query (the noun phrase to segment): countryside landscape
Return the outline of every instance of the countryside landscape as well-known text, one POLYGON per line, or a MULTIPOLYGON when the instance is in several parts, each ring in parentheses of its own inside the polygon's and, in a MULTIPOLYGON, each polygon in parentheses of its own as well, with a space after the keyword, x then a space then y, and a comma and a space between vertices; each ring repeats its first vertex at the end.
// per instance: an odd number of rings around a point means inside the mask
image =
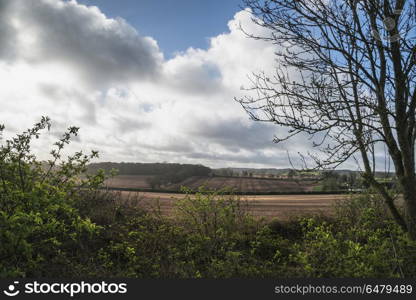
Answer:
MULTIPOLYGON (((380 292, 379 285, 357 285, 356 294, 412 295, 414 287, 409 280, 416 277, 416 37, 416 3, 408 0, 296 0, 165 1, 57 0, 0 0, 0 97, 3 108, 0 114, 0 279, 15 280, 4 289, 5 294, 17 295, 16 282, 40 278, 59 280, 110 279, 244 279, 395 279, 396 284, 380 292)), ((126 293, 117 288, 110 296, 126 293)))
MULTIPOLYGON (((208 191, 221 191, 229 194, 240 195, 242 200, 246 201, 247 208, 252 216, 285 219, 296 216, 319 214, 331 215, 337 201, 348 198, 350 194, 355 193, 364 189, 363 183, 356 172, 344 170, 334 172, 298 171, 291 169, 254 169, 236 168, 212 169, 199 165, 186 165, 162 163, 153 164, 127 163, 98 163, 89 165, 89 172, 93 173, 100 169, 104 170, 108 173, 115 169, 117 175, 109 178, 104 182, 105 189, 116 191, 121 191, 125 198, 134 195, 141 199, 141 206, 149 208, 158 207, 162 213, 169 215, 175 206, 175 201, 184 197, 183 192, 184 188, 191 192, 196 192, 202 188, 208 191)), ((393 185, 393 179, 386 174, 379 174, 385 178, 385 184, 393 185)))
POLYGON ((136 194, 141 200, 141 206, 149 208, 158 208, 163 213, 169 216, 175 205, 175 201, 184 197, 183 192, 184 187, 192 193, 202 188, 208 191, 221 191, 228 194, 241 195, 241 199, 245 201, 250 215, 260 217, 286 219, 296 216, 319 214, 332 214, 333 207, 337 201, 347 198, 349 193, 359 191, 360 184, 357 173, 347 171, 331 172, 331 176, 322 172, 296 172, 291 169, 270 169, 266 170, 256 169, 212 169, 199 165, 185 165, 161 163, 159 164, 100 163, 90 165, 90 173, 100 168, 109 172, 113 169, 121 173, 104 181, 107 190, 121 191, 125 198, 136 194), (164 170, 157 174, 160 169, 164 170))

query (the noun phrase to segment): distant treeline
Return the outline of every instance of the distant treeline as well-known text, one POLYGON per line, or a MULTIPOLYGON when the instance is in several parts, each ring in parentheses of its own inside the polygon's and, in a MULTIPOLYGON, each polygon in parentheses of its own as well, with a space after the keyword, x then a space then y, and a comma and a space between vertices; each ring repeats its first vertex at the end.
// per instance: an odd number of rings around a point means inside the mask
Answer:
POLYGON ((111 162, 103 162, 101 163, 94 163, 90 164, 88 168, 90 172, 94 172, 99 169, 103 169, 107 171, 114 169, 118 170, 118 175, 163 175, 169 173, 174 173, 178 175, 183 174, 192 174, 192 176, 205 176, 211 173, 211 168, 201 165, 188 164, 168 163, 129 163, 123 162, 119 163, 111 162))
POLYGON ((96 172, 98 169, 102 169, 108 172, 113 169, 117 170, 117 175, 153 175, 154 177, 148 180, 153 189, 154 188, 173 183, 177 183, 183 181, 183 180, 192 176, 208 176, 212 171, 210 168, 202 165, 167 163, 125 163, 104 162, 100 163, 89 164, 88 171, 92 173, 96 172))

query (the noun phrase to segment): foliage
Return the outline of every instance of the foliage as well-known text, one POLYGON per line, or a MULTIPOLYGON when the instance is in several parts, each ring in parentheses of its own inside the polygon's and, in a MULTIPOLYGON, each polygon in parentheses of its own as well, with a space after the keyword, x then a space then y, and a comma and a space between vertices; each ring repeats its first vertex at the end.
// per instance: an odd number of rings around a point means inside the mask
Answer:
POLYGON ((416 273, 416 245, 388 215, 383 203, 373 193, 358 195, 337 205, 335 218, 310 218, 285 222, 259 220, 249 216, 246 202, 226 191, 212 192, 201 188, 194 196, 187 190, 188 194, 178 201, 173 214, 169 216, 141 209, 141 198, 126 198, 119 193, 99 189, 105 178, 102 171, 94 175, 85 173, 88 160, 97 156, 96 151, 87 156, 79 152, 65 159, 60 158, 62 150, 77 133, 77 128, 71 127, 56 144, 57 149, 51 152, 53 159, 46 164, 39 162, 30 152, 30 143, 33 138, 37 138, 42 130, 50 127, 49 119, 43 118, 37 125, 15 138, 5 141, 0 150, 0 278, 15 277, 81 277, 194 278, 260 278, 307 277, 414 277, 416 273))
POLYGON ((236 233, 241 233, 245 231, 250 224, 251 220, 248 214, 248 204, 232 194, 228 189, 210 192, 202 186, 194 196, 189 188, 182 188, 182 192, 184 192, 186 196, 175 203, 176 212, 175 217, 176 222, 180 223, 182 226, 195 233, 209 237, 215 240, 219 236, 229 236, 236 233))
POLYGON ((4 141, 0 149, 0 277, 19 276, 56 276, 63 273, 72 274, 71 265, 76 257, 80 255, 88 249, 87 244, 90 239, 99 232, 99 227, 87 218, 82 218, 75 207, 76 200, 81 196, 80 192, 82 187, 86 191, 96 189, 103 179, 102 173, 82 179, 79 178, 89 160, 97 156, 97 152, 93 152, 88 156, 79 151, 65 160, 61 160, 61 152, 72 137, 77 135, 78 128, 71 126, 59 141, 55 143, 56 149, 51 151, 52 159, 45 165, 38 161, 34 155, 30 153, 30 144, 33 139, 39 138, 41 130, 50 128, 50 120, 45 117, 32 128, 14 138, 4 141))
POLYGON ((202 189, 194 196, 188 195, 177 204, 176 213, 170 218, 148 213, 132 219, 127 223, 121 222, 118 229, 112 228, 117 234, 105 248, 101 249, 98 265, 106 267, 93 275, 118 276, 128 276, 146 278, 243 278, 308 277, 409 277, 416 275, 414 259, 416 252, 416 244, 389 218, 384 217, 385 208, 376 200, 364 201, 370 195, 363 195, 338 205, 338 213, 335 219, 310 218, 286 222, 278 221, 268 222, 256 220, 248 216, 240 200, 231 195, 224 195, 202 189))
POLYGON ((416 242, 411 240, 407 234, 388 215, 388 211, 379 195, 372 193, 354 196, 337 204, 336 209, 337 213, 336 222, 331 223, 325 222, 318 222, 313 219, 303 220, 304 233, 301 246, 297 246, 299 250, 297 258, 305 270, 305 276, 316 277, 408 277, 415 276, 415 269, 414 258, 416 254, 416 242))

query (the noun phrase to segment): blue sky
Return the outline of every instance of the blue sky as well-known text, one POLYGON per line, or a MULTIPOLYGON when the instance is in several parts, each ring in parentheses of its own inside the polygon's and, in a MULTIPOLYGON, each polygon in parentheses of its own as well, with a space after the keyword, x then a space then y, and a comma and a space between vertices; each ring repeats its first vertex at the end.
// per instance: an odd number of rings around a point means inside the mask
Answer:
POLYGON ((235 13, 241 9, 241 0, 162 0, 158 1, 152 0, 81 0, 77 2, 89 5, 95 5, 110 18, 122 17, 131 25, 135 27, 141 34, 151 36, 158 41, 159 46, 167 58, 172 57, 175 52, 184 51, 190 47, 206 49, 208 46, 208 38, 215 36, 228 30, 227 22, 232 19, 235 13))

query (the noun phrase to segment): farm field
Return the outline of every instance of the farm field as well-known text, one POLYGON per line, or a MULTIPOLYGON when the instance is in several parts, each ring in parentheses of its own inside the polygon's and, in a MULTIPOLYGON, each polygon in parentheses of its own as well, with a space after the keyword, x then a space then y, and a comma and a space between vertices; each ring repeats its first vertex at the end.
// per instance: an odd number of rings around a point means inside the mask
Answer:
MULTIPOLYGON (((320 214, 331 215, 333 206, 337 200, 346 199, 349 195, 329 194, 325 195, 259 195, 241 196, 241 199, 251 215, 258 217, 264 217, 268 219, 275 218, 286 220, 292 217, 313 215, 320 214)), ((120 193, 124 199, 138 199, 138 205, 150 209, 159 209, 163 215, 168 215, 172 213, 176 201, 185 197, 184 194, 167 193, 137 192, 128 192, 124 191, 120 193)))
MULTIPOLYGON (((176 184, 169 184, 160 188, 169 191, 180 191, 180 189, 183 185, 196 191, 199 187, 203 186, 211 190, 215 190, 227 187, 239 192, 262 193, 278 192, 283 193, 310 192, 318 184, 313 181, 306 181, 284 180, 264 178, 230 177, 219 177, 197 176, 192 176, 176 184)), ((119 175, 106 181, 106 184, 111 188, 151 189, 151 188, 147 180, 153 176, 137 175, 119 175)))
POLYGON ((317 184, 312 181, 302 181, 298 182, 294 181, 263 178, 230 177, 203 177, 193 176, 176 185, 171 185, 166 189, 173 190, 179 190, 182 185, 194 189, 198 189, 198 187, 203 186, 209 189, 219 189, 228 187, 240 192, 252 192, 256 193, 269 192, 303 192, 312 191, 314 186, 317 184))
POLYGON ((122 188, 143 189, 149 189, 151 188, 147 180, 153 177, 154 176, 148 175, 118 175, 114 177, 106 180, 105 184, 109 187, 118 188, 122 188))

